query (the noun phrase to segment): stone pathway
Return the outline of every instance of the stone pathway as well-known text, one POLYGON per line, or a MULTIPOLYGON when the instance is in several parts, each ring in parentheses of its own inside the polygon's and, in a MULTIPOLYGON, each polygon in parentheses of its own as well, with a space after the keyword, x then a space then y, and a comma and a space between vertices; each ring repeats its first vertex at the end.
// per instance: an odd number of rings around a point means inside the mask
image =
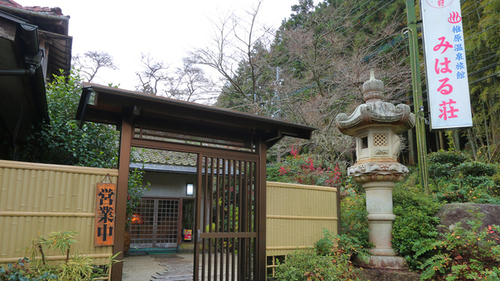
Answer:
MULTIPOLYGON (((130 256, 124 258, 123 281, 140 281, 149 280, 153 281, 157 280, 170 281, 192 281, 193 277, 194 257, 193 253, 184 253, 180 254, 176 253, 170 254, 149 255, 139 256, 130 256)), ((224 275, 226 274, 226 267, 227 263, 224 259, 222 263, 224 275)), ((221 265, 219 257, 217 257, 219 266, 221 265)), ((217 276, 220 272, 220 266, 217 270, 217 276)), ((230 268, 232 269, 231 261, 230 259, 229 264, 230 268)), ((231 271, 228 279, 231 279, 231 271)), ((214 261, 215 257, 212 257, 212 262, 214 261)), ((212 276, 216 274, 213 271, 212 276)))
POLYGON ((188 254, 172 254, 156 255, 134 256, 125 257, 124 260, 123 277, 123 281, 142 281, 146 280, 183 281, 193 281, 193 253, 188 254))
POLYGON ((152 280, 157 280, 180 281, 193 281, 193 263, 192 259, 186 259, 185 257, 174 254, 168 254, 166 255, 157 255, 153 256, 154 260, 161 266, 165 268, 165 271, 161 272, 157 272, 157 274, 152 276, 152 280))

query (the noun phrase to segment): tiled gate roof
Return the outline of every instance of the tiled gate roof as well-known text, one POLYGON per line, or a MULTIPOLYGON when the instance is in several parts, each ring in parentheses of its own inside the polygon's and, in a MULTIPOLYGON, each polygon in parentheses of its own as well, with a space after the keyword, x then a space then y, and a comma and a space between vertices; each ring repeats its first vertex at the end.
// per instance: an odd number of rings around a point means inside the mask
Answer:
POLYGON ((152 149, 138 148, 134 148, 131 153, 131 162, 149 164, 172 165, 175 166, 196 167, 197 161, 196 154, 183 153, 163 150, 152 149))

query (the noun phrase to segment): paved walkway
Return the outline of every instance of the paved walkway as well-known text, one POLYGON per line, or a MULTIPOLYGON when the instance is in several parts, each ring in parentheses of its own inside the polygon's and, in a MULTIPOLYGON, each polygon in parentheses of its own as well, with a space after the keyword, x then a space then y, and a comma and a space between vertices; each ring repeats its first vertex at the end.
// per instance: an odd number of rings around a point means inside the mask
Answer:
POLYGON ((192 281, 193 279, 192 272, 193 274, 193 253, 180 254, 174 253, 172 254, 150 255, 124 257, 123 280, 126 281, 163 280, 164 281, 192 281))

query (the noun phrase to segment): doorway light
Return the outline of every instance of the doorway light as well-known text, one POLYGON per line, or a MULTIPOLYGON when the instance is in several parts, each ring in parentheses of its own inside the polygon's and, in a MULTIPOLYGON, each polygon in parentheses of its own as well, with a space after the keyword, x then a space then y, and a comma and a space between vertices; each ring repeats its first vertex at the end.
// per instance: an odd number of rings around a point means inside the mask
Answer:
POLYGON ((190 196, 194 195, 194 185, 192 183, 188 183, 187 185, 186 183, 186 193, 189 197, 190 196))

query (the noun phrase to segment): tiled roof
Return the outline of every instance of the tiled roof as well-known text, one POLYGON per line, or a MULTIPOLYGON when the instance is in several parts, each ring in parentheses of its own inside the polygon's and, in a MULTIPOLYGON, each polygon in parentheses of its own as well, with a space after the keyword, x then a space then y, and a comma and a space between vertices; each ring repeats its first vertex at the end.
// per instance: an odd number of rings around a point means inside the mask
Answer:
POLYGON ((10 0, 0 0, 0 4, 7 6, 13 7, 16 8, 23 8, 22 5, 21 5, 14 1, 10 0))
POLYGON ((24 7, 16 2, 12 0, 0 0, 0 5, 8 6, 11 7, 21 9, 28 11, 39 13, 43 13, 48 14, 62 16, 62 9, 58 7, 51 8, 47 7, 34 6, 30 7, 24 7))
POLYGON ((197 159, 196 154, 183 153, 170 151, 152 149, 136 148, 131 151, 131 162, 141 163, 148 164, 152 164, 171 165, 176 166, 195 167, 197 163, 197 159))

